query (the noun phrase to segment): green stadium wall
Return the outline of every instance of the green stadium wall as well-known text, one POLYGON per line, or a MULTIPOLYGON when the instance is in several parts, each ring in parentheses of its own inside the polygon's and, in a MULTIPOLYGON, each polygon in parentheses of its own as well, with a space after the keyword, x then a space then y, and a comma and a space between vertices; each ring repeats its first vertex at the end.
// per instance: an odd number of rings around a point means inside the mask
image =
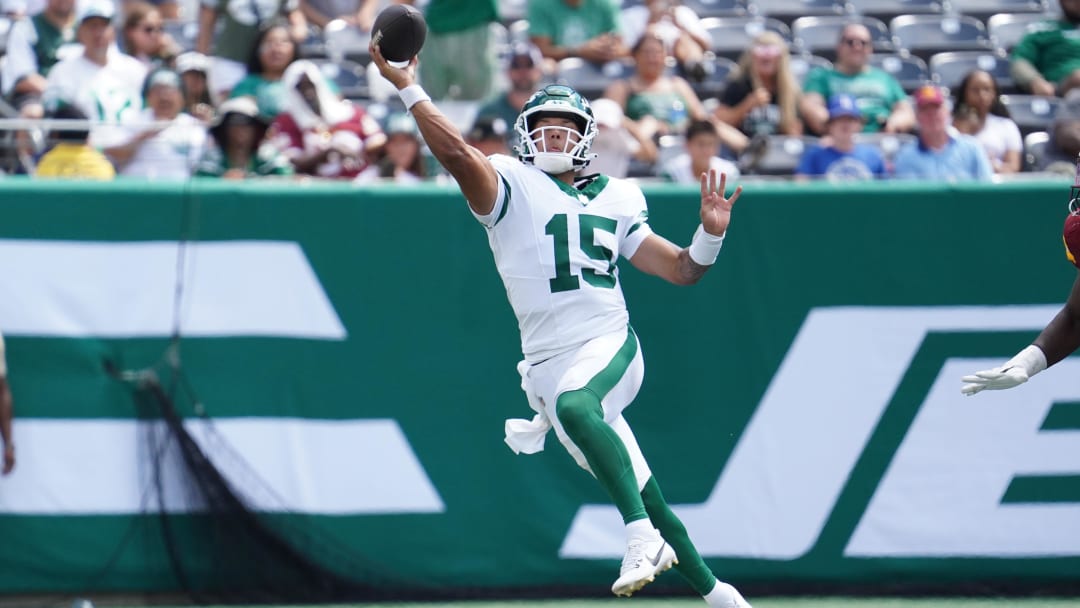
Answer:
MULTIPOLYGON (((160 365, 179 309, 181 367, 198 399, 177 402, 195 428, 220 428, 234 453, 271 477, 272 495, 252 502, 270 518, 320 529, 372 567, 349 575, 393 588, 423 583, 475 593, 564 588, 604 592, 618 569, 620 524, 597 483, 574 465, 552 436, 540 455, 514 455, 503 442, 504 419, 531 416, 514 369, 520 355, 516 324, 480 228, 455 189, 441 186, 365 188, 319 184, 217 182, 74 184, 0 181, 0 317, 17 411, 18 469, 0 482, 0 593, 175 590, 178 586, 165 551, 136 430, 154 423, 138 417, 129 386, 105 373, 105 361, 127 370, 160 365)), ((696 287, 673 287, 620 261, 621 278, 646 361, 646 381, 627 415, 670 503, 682 514, 710 566, 725 578, 756 588, 874 587, 896 589, 1012 582, 1034 587, 1076 583, 1080 557, 1080 359, 1070 358, 1016 390, 962 397, 959 375, 999 363, 1030 342, 1064 301, 1076 273, 1061 248, 1068 182, 1034 181, 991 185, 896 183, 845 185, 766 183, 747 186, 717 264, 696 287)), ((697 225, 697 188, 647 186, 652 227, 684 245, 697 225)), ((676 574, 667 574, 649 592, 686 592, 676 574)), ((177 522, 197 516, 198 508, 180 501, 168 509, 177 522)))

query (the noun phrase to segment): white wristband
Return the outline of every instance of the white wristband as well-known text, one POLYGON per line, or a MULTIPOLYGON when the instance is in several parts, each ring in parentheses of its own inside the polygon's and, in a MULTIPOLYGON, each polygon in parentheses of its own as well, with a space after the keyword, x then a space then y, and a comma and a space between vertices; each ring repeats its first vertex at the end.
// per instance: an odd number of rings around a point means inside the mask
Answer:
POLYGON ((1029 378, 1046 369, 1047 363, 1044 352, 1037 346, 1030 345, 1018 353, 1003 366, 1006 369, 1013 367, 1020 367, 1025 370, 1029 378))
POLYGON ((724 235, 716 236, 706 232, 700 223, 688 249, 688 253, 691 259, 696 263, 703 266, 709 266, 715 263, 724 240, 724 235))
POLYGON ((411 110, 414 105, 423 101, 431 101, 431 98, 419 84, 413 84, 399 90, 398 93, 407 110, 411 110))

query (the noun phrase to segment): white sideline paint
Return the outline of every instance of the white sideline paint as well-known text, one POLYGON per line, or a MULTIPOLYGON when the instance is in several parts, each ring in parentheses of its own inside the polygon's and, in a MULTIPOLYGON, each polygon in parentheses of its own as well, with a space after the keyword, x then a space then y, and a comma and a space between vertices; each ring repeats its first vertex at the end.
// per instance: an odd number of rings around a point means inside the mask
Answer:
MULTIPOLYGON (((869 438, 928 332, 1041 330, 1058 311, 1061 305, 1027 305, 1019 306, 895 307, 848 307, 811 309, 707 500, 700 504, 672 505, 673 510, 682 519, 702 556, 731 557, 789 560, 799 558, 814 546, 869 438), (844 433, 833 432, 839 422, 844 426, 844 433)), ((608 505, 584 505, 577 513, 560 550, 562 558, 618 558, 625 550, 625 531, 616 509, 608 505)), ((947 401, 957 406, 984 396, 963 397, 957 375, 947 401)), ((1075 376, 1064 377, 1052 368, 1033 381, 1075 384, 1075 376)), ((1016 407, 1025 407, 1023 386, 1002 396, 1016 407)), ((889 550, 877 543, 877 555, 889 550)), ((1035 520, 1024 530, 1041 524, 1035 520)))
MULTIPOLYGON (((98 242, 23 240, 0 240, 0 326, 6 336, 133 338, 170 336, 173 331, 177 265, 180 244, 176 242, 98 242)), ((189 242, 185 248, 181 334, 191 337, 255 336, 342 340, 348 334, 300 246, 293 242, 257 241, 189 242)))
MULTIPOLYGON (((211 422, 187 421, 185 426, 237 491, 258 511, 337 515, 395 513, 440 513, 446 508, 395 420, 311 420, 287 418, 230 418, 211 422)), ((197 511, 201 505, 187 494, 175 441, 161 441, 167 436, 163 424, 125 420, 24 419, 18 422, 19 463, 11 475, 0 478, 0 513, 46 515, 131 514, 158 510, 154 489, 151 444, 167 445, 164 481, 165 510, 175 513, 197 511)))

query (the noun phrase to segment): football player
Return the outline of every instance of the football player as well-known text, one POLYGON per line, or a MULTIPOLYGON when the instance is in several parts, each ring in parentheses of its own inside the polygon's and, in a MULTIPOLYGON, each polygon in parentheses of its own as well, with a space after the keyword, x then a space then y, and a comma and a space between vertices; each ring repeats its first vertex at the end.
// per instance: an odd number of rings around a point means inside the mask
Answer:
POLYGON ((456 180, 474 216, 486 228, 491 249, 519 325, 524 360, 517 366, 530 404, 537 414, 532 421, 507 420, 507 442, 516 452, 538 452, 550 427, 579 465, 594 475, 612 498, 626 525, 627 545, 619 576, 611 588, 616 595, 629 596, 674 565, 712 607, 746 608, 750 606, 732 585, 717 581, 692 544, 684 526, 668 506, 622 413, 637 394, 643 375, 643 360, 618 280, 616 261, 620 254, 641 270, 680 285, 696 283, 715 262, 742 187, 725 197, 726 176, 713 170, 701 176, 701 223, 688 248, 680 248, 650 230, 644 193, 634 183, 601 175, 578 177, 593 156, 589 148, 598 130, 589 103, 572 88, 549 84, 528 99, 514 126, 520 137, 519 158, 496 154, 488 157, 465 142, 456 126, 440 112, 414 78, 416 58, 404 68, 390 66, 375 45, 369 51, 382 75, 394 85, 433 154, 456 180))

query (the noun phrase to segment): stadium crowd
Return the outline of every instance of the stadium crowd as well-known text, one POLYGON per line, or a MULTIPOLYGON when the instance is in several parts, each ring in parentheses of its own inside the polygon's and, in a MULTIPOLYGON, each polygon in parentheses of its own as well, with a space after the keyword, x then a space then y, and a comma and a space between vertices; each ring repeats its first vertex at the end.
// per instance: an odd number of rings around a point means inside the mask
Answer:
MULTIPOLYGON (((612 0, 429 0, 421 5, 430 31, 420 58, 420 78, 426 89, 475 144, 512 155, 518 136, 513 123, 525 100, 545 82, 569 84, 595 103, 598 158, 591 171, 646 180, 692 181, 710 167, 746 177, 844 180, 899 179, 990 180, 1024 172, 1070 172, 1080 149, 1080 0, 914 0, 907 2, 868 0, 624 0, 622 5, 612 0)), ((0 0, 0 119, 0 169, 46 177, 185 179, 194 175, 230 178, 297 176, 362 182, 448 180, 418 136, 416 125, 370 62, 367 46, 375 14, 390 0, 199 0, 193 6, 170 0, 0 0), (82 119, 74 124, 52 123, 49 118, 82 119)))

